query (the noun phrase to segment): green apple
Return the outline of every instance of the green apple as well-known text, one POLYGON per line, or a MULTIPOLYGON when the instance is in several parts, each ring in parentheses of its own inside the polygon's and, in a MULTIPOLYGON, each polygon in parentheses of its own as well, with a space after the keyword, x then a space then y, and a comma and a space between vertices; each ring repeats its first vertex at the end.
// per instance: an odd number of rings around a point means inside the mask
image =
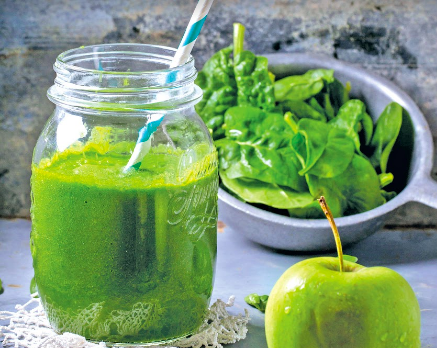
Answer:
POLYGON ((393 270, 382 267, 367 268, 361 265, 343 260, 340 240, 332 217, 322 196, 320 202, 332 226, 336 240, 339 257, 320 257, 308 259, 292 266, 282 275, 275 285, 268 300, 265 319, 267 343, 269 348, 395 348, 401 347, 412 348, 420 348, 420 311, 418 302, 412 289, 404 278, 393 270))

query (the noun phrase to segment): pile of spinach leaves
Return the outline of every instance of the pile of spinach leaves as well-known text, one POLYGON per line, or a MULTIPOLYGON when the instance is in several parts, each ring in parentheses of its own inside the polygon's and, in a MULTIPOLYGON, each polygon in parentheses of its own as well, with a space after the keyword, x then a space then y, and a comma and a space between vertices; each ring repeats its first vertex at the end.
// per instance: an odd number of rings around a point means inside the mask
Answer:
POLYGON ((222 187, 240 200, 257 205, 265 209, 302 218, 324 218, 316 198, 323 195, 329 203, 334 217, 356 214, 378 207, 397 194, 393 192, 386 192, 383 188, 393 181, 393 175, 387 172, 387 162, 402 125, 402 106, 393 102, 388 105, 374 124, 363 102, 357 99, 349 99, 350 84, 345 86, 334 77, 334 71, 327 69, 310 70, 304 74, 285 77, 277 81, 269 71, 267 58, 243 50, 244 28, 241 24, 234 24, 234 45, 218 51, 206 62, 196 81, 204 93, 203 99, 195 108, 211 131, 219 156, 219 171, 222 187))

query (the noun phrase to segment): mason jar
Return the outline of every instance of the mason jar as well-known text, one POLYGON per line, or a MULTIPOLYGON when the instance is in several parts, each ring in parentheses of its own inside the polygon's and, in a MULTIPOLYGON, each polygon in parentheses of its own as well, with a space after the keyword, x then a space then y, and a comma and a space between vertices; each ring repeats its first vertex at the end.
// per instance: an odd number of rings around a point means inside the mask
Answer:
POLYGON ((193 333, 202 323, 210 301, 215 271, 218 184, 217 155, 207 128, 195 111, 194 106, 202 97, 202 90, 193 83, 197 74, 192 56, 184 65, 169 69, 175 50, 167 47, 137 44, 109 44, 83 47, 65 52, 58 56, 54 66, 57 75, 54 84, 48 91, 48 98, 57 105, 42 132, 35 147, 32 164, 31 249, 38 292, 49 321, 57 333, 69 332, 81 335, 90 340, 127 344, 166 342, 193 333))

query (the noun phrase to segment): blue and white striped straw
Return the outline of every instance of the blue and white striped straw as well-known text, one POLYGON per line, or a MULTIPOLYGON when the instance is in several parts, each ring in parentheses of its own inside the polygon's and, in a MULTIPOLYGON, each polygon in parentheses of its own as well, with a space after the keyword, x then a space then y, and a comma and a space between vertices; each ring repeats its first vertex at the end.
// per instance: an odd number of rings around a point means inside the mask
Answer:
POLYGON ((141 165, 141 160, 146 156, 150 149, 151 145, 151 139, 154 133, 157 129, 163 119, 163 115, 159 114, 152 114, 149 119, 145 127, 141 128, 137 142, 128 164, 125 166, 124 170, 125 172, 131 169, 138 169, 141 165))
MULTIPOLYGON (((214 0, 199 0, 188 25, 180 44, 170 65, 170 68, 176 67, 183 64, 187 61, 190 54, 199 34, 206 19, 207 15, 214 0)), ((145 126, 140 130, 138 139, 136 145, 129 161, 124 170, 125 173, 131 169, 138 169, 141 165, 142 160, 150 150, 151 146, 151 141, 154 133, 160 124, 164 117, 164 115, 156 114, 150 117, 145 126)))
POLYGON ((175 67, 185 63, 186 62, 199 35, 211 6, 214 0, 199 0, 199 1, 195 9, 185 32, 177 51, 171 63, 170 67, 175 67))

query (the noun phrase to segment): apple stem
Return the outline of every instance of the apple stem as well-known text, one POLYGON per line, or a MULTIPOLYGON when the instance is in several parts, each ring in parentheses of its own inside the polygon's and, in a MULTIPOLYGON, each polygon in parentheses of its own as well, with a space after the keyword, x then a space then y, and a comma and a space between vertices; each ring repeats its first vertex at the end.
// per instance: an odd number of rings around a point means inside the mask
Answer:
POLYGON ((340 268, 340 272, 343 272, 344 268, 343 259, 343 255, 342 246, 339 233, 336 225, 331 211, 327 204, 326 200, 325 200, 324 196, 321 196, 318 200, 319 203, 328 220, 334 235, 339 260, 340 268))

